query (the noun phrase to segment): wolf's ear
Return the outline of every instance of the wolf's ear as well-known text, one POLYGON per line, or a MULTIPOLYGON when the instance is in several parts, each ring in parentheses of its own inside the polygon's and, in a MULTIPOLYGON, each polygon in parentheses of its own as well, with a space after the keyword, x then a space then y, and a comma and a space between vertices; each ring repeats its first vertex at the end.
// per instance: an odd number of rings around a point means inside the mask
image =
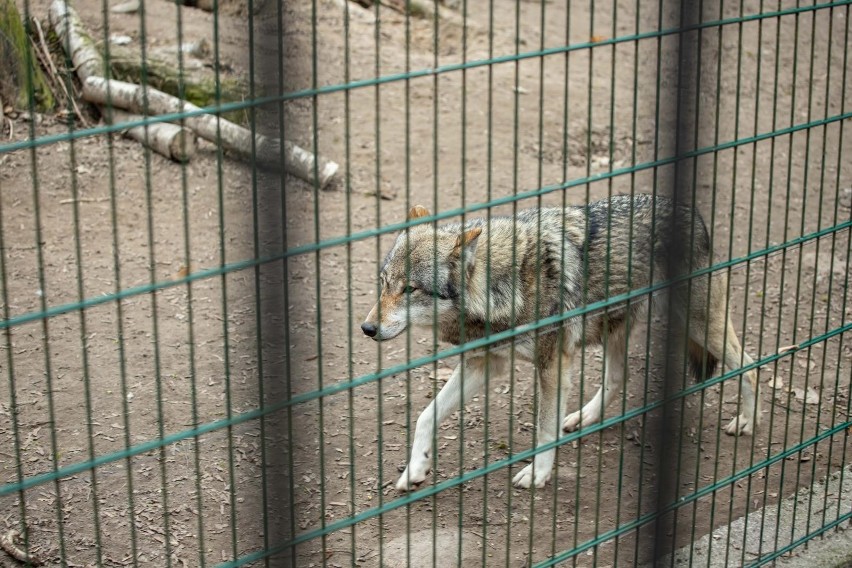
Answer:
POLYGON ((415 205, 415 206, 411 208, 408 214, 407 220, 410 221, 423 217, 429 216, 430 212, 424 207, 419 205, 415 205))
POLYGON ((464 249, 465 262, 465 266, 469 268, 472 267, 478 239, 482 231, 482 227, 475 227, 463 232, 457 238, 453 251, 453 255, 460 257, 464 249))

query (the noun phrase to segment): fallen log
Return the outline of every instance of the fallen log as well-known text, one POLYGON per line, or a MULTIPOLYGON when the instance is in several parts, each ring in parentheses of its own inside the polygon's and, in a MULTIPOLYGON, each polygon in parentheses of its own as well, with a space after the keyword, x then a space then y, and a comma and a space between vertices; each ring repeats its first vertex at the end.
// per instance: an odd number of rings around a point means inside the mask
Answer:
MULTIPOLYGON (((195 133, 190 129, 171 123, 154 123, 147 126, 136 126, 123 131, 124 135, 177 162, 188 162, 195 154, 197 147, 197 139, 195 133)), ((140 115, 135 115, 116 109, 105 109, 104 116, 108 123, 117 124, 140 121, 145 118, 140 115)))
MULTIPOLYGON (((204 67, 199 63, 194 65, 186 61, 183 75, 177 68, 177 52, 174 53, 174 62, 149 52, 143 61, 141 51, 110 45, 109 71, 111 76, 129 82, 142 82, 143 73, 148 84, 176 96, 182 91, 183 96, 195 104, 205 106, 217 103, 216 94, 217 86, 215 73, 204 67)), ((74 64, 81 82, 91 76, 105 76, 107 69, 104 63, 103 50, 91 37, 74 9, 61 0, 55 0, 49 8, 49 23, 74 64)), ((219 76, 219 102, 243 101, 250 94, 246 82, 238 78, 219 76)))
MULTIPOLYGON (((50 23, 73 62, 83 85, 83 99, 102 108, 107 106, 143 115, 157 115, 196 111, 202 111, 200 107, 157 89, 120 81, 104 79, 102 75, 105 71, 103 59, 75 11, 63 0, 54 0, 49 11, 50 23)), ((254 160, 261 165, 276 169, 281 169, 282 142, 250 131, 222 117, 202 113, 182 120, 182 125, 193 130, 198 136, 214 143, 244 160, 254 160)), ((324 188, 334 177, 339 167, 335 162, 318 157, 286 140, 283 143, 284 170, 299 178, 324 188)), ((148 136, 142 139, 144 144, 161 137, 152 137, 152 129, 168 123, 153 123, 148 126, 148 136)), ((164 134, 162 139, 168 139, 175 134, 164 134)), ((151 147, 158 152, 166 146, 151 147)), ((168 157, 173 157, 170 149, 168 157)))
MULTIPOLYGON (((49 22, 75 67, 78 75, 82 81, 89 77, 99 76, 105 68, 103 58, 75 11, 64 0, 55 0, 51 5, 49 11, 49 22)), ((145 127, 136 127, 125 131, 125 135, 164 156, 179 162, 187 162, 194 154, 197 143, 194 134, 181 127, 166 123, 155 123, 148 126, 146 134, 145 127)), ((106 121, 111 124, 131 120, 139 120, 143 117, 114 113, 110 114, 101 104, 99 110, 106 121)))
POLYGON ((72 61, 82 83, 90 76, 103 76, 106 71, 103 60, 93 41, 76 12, 65 0, 54 0, 48 11, 49 23, 66 53, 72 61))
MULTIPOLYGON (((201 137, 246 160, 255 160, 261 165, 277 169, 281 166, 281 141, 254 133, 249 130, 223 118, 202 112, 182 119, 182 123, 201 137)), ((160 115, 187 112, 201 112, 200 108, 188 102, 158 90, 116 80, 108 80, 101 77, 89 77, 84 83, 83 98, 89 102, 100 105, 110 104, 115 107, 139 114, 160 115)), ((284 170, 311 183, 315 182, 323 189, 335 175, 339 167, 335 162, 318 157, 286 140, 283 142, 284 170), (313 175, 316 168, 316 181, 313 175)))

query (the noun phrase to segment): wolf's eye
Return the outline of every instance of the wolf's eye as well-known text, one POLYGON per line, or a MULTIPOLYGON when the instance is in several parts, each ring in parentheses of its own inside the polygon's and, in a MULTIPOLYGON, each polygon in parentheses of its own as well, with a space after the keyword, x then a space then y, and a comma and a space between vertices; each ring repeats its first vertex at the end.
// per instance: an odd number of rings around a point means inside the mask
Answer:
POLYGON ((417 290, 418 289, 414 286, 409 285, 404 289, 404 293, 406 294, 410 294, 417 290))

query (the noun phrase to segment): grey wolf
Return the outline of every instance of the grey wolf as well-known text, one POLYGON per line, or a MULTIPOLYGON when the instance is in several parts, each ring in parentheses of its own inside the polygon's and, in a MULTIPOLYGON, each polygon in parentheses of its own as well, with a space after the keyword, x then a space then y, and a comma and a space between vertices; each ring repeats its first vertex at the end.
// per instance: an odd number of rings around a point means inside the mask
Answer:
MULTIPOLYGON (((411 326, 436 327, 439 339, 456 345, 552 316, 668 279, 672 270, 668 230, 675 230, 680 243, 691 243, 680 273, 709 266, 713 258, 707 228, 699 214, 662 196, 615 196, 579 207, 527 209, 512 217, 495 217, 439 226, 429 223, 416 224, 399 235, 381 268, 381 295, 361 326, 364 333, 377 341, 391 340, 411 326)), ((525 333, 512 338, 516 355, 537 366, 539 397, 537 424, 537 445, 554 442, 560 427, 569 432, 597 422, 626 379, 626 352, 631 325, 653 308, 667 308, 669 293, 614 306, 585 318, 573 317, 559 324, 555 330, 525 333), (606 336, 605 367, 602 385, 593 398, 578 411, 566 416, 571 384, 570 363, 582 354, 582 347, 602 344, 606 336)), ((726 281, 724 275, 695 277, 680 320, 688 323, 686 352, 693 374, 710 376, 720 361, 731 371, 754 362, 743 350, 727 312, 726 281)), ((410 460, 396 487, 403 492, 425 480, 431 466, 433 428, 483 387, 487 365, 493 376, 504 367, 510 344, 504 343, 468 352, 443 388, 417 420, 410 460)), ((741 381, 739 413, 724 429, 729 435, 752 434, 760 419, 757 373, 751 368, 741 381)), ((512 479, 516 488, 543 487, 551 477, 555 449, 541 452, 512 479)), ((430 215, 424 207, 411 208, 409 221, 430 215)))

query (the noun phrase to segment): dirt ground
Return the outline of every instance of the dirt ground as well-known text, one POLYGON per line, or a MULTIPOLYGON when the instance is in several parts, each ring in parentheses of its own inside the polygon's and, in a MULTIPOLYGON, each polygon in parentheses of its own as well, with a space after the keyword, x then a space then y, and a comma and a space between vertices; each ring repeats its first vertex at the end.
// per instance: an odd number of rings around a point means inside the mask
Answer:
MULTIPOLYGON (((300 180, 262 175, 202 144, 194 161, 182 168, 122 137, 92 136, 4 153, 1 144, 68 131, 57 115, 33 122, 20 115, 0 127, 0 207, 4 318, 10 318, 279 251, 399 222, 414 202, 441 212, 667 157, 674 150, 675 35, 572 51, 290 99, 283 105, 286 137, 341 163, 340 182, 321 193, 300 180)), ((377 268, 395 235, 383 234, 288 257, 279 261, 16 325, 1 340, 0 439, 3 484, 102 456, 276 402, 443 350, 428 333, 377 346, 357 328, 375 300, 377 268)), ((0 498, 3 531, 27 525, 31 548, 48 566, 200 566, 233 560, 392 501, 415 421, 456 362, 448 359, 235 425, 175 441, 0 498)), ((852 349, 847 331, 760 368, 763 425, 754 437, 730 438, 720 431, 736 409, 736 386, 729 382, 685 398, 683 428, 667 434, 678 462, 661 464, 656 410, 561 447, 554 481, 536 493, 511 488, 517 464, 289 549, 279 557, 302 566, 394 566, 396 550, 422 543, 434 529, 458 539, 460 565, 525 566, 591 540, 654 510, 654 481, 660 466, 677 472, 677 496, 688 495, 849 420, 852 349)), ((257 71, 259 92, 274 93, 283 68, 286 92, 342 83, 668 28, 677 21, 676 2, 596 4, 500 0, 442 14, 439 25, 382 8, 379 20, 353 6, 347 23, 337 1, 309 3, 261 4, 255 16, 242 4, 229 4, 218 19, 221 62, 239 72, 257 71)), ((687 114, 700 116, 693 146, 704 147, 849 112, 852 90, 841 80, 849 44, 847 7, 702 31, 698 96, 687 114)), ((692 162, 699 209, 712 227, 716 261, 734 258, 848 221, 852 167, 839 120, 703 155, 692 162)), ((756 360, 850 323, 848 229, 736 267, 730 273, 731 316, 747 350, 756 360)), ((519 362, 440 428, 436 483, 531 447, 534 386, 531 366, 519 362)), ((679 546, 830 473, 852 460, 848 429, 681 507, 669 535, 679 546)), ((659 399, 663 389, 659 318, 638 328, 631 342, 628 391, 607 416, 659 399)), ((518 200, 518 208, 579 202, 614 194, 670 187, 673 167, 664 165, 518 200)), ((152 46, 176 43, 178 12, 183 39, 212 38, 214 18, 204 12, 153 0, 146 2, 146 35, 152 46)), ((576 565, 629 566, 649 560, 652 531, 648 525, 580 552, 576 565)), ((74 4, 93 33, 142 37, 138 14, 111 14, 106 29, 100 1, 79 0, 74 4)), ((601 351, 591 348, 575 377, 574 408, 599 384, 601 351)), ((750 0, 707 8, 706 21, 759 12, 759 2, 750 0)), ((274 131, 277 118, 272 107, 263 112, 259 127, 274 131)), ((409 558, 412 566, 433 565, 432 549, 409 558)), ((47 0, 30 2, 32 15, 46 17, 47 0)), ((511 203, 492 211, 511 214, 511 203)))

